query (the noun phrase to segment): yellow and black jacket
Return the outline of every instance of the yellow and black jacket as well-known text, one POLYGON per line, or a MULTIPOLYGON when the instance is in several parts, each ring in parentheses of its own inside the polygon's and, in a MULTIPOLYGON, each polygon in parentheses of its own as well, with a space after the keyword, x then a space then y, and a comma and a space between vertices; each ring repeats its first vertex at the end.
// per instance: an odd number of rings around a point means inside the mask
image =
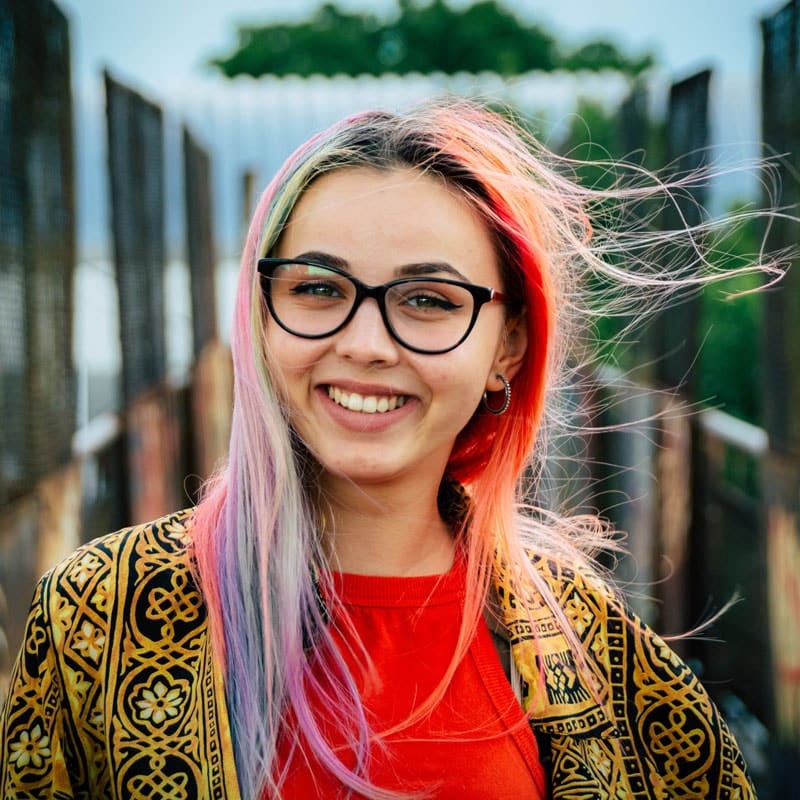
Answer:
MULTIPOLYGON (((44 577, 38 585, 0 724, 0 799, 31 798, 144 798, 165 800, 239 797, 221 669, 213 662, 203 601, 193 582, 186 553, 191 512, 181 512, 148 525, 123 530, 85 545, 44 577)), ((504 613, 512 657, 523 682, 523 697, 549 773, 553 800, 689 798, 744 800, 755 797, 739 749, 697 678, 657 636, 627 613, 610 594, 594 589, 576 574, 543 561, 537 564, 586 649, 590 668, 610 690, 603 703, 581 681, 568 644, 548 609, 541 607, 535 615, 539 644, 534 648, 530 620, 515 616, 517 601, 508 591, 502 565, 496 567, 495 586, 504 613)))

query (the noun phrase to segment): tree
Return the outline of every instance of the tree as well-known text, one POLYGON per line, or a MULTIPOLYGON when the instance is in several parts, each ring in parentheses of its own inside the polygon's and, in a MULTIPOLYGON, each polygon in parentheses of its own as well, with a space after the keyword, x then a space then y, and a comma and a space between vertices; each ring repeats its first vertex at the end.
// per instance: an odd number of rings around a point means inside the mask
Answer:
POLYGON ((647 53, 637 58, 630 58, 621 54, 614 44, 606 40, 596 40, 583 45, 565 57, 562 63, 562 68, 571 71, 587 70, 596 71, 607 69, 613 69, 633 75, 637 75, 654 65, 654 58, 651 54, 647 53))
POLYGON ((497 0, 482 0, 462 9, 454 9, 443 0, 432 0, 424 4, 416 0, 399 0, 398 12, 393 18, 381 19, 370 13, 349 13, 330 3, 321 6, 309 20, 299 23, 238 27, 238 46, 232 54, 212 59, 210 63, 229 77, 240 75, 348 75, 393 73, 472 72, 492 71, 502 75, 513 75, 535 70, 617 69, 635 76, 653 63, 652 55, 630 58, 619 52, 614 44, 606 41, 589 42, 570 53, 562 53, 553 35, 539 25, 523 23, 497 0))

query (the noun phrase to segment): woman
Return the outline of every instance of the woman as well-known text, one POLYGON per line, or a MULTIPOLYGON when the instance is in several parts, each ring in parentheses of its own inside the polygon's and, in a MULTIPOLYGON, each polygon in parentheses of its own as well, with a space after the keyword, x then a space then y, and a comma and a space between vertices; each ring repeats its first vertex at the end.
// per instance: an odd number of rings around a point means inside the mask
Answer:
POLYGON ((522 501, 535 493, 547 446, 546 418, 578 311, 580 272, 612 271, 590 250, 584 191, 550 171, 532 145, 507 121, 473 104, 433 105, 404 115, 366 113, 336 124, 292 155, 257 207, 243 255, 234 326, 235 402, 229 462, 195 509, 94 541, 43 578, 38 588, 3 721, 3 797, 297 797, 577 798, 752 797, 752 788, 736 744, 696 677, 655 634, 628 612, 589 557, 604 535, 597 520, 563 519, 522 501))

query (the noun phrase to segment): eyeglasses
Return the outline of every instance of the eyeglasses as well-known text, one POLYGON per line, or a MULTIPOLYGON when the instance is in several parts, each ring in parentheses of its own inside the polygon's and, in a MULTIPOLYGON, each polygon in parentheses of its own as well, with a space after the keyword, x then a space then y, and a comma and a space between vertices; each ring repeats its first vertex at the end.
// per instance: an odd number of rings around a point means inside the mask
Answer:
POLYGON ((276 323, 289 333, 303 338, 316 339, 331 336, 342 329, 351 321, 364 299, 373 298, 377 303, 386 328, 397 342, 413 352, 424 354, 441 354, 457 348, 470 334, 482 306, 488 302, 505 302, 506 296, 493 289, 450 279, 434 277, 404 277, 378 286, 367 285, 343 270, 303 259, 263 258, 258 261, 258 270, 262 278, 264 295, 270 312, 276 323))

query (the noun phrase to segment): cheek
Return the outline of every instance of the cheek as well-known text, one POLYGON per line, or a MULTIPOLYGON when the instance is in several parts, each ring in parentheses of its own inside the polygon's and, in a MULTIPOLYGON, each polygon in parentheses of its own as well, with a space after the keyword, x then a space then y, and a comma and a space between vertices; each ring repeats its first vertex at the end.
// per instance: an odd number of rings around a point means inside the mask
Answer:
POLYGON ((438 388, 438 392, 448 405, 454 415, 463 425, 471 417, 481 401, 486 383, 486 375, 490 365, 488 361, 478 357, 470 359, 460 359, 455 363, 436 371, 431 377, 432 384, 438 388))
POLYGON ((319 361, 324 347, 323 340, 311 340, 293 336, 273 323, 269 323, 267 328, 266 337, 267 346, 273 362, 281 372, 287 380, 307 372, 309 368, 319 361))
POLYGON ((318 341, 299 339, 279 329, 267 332, 267 343, 273 382, 278 393, 291 410, 293 415, 305 404, 309 395, 310 377, 313 367, 320 359, 320 345, 318 341))

